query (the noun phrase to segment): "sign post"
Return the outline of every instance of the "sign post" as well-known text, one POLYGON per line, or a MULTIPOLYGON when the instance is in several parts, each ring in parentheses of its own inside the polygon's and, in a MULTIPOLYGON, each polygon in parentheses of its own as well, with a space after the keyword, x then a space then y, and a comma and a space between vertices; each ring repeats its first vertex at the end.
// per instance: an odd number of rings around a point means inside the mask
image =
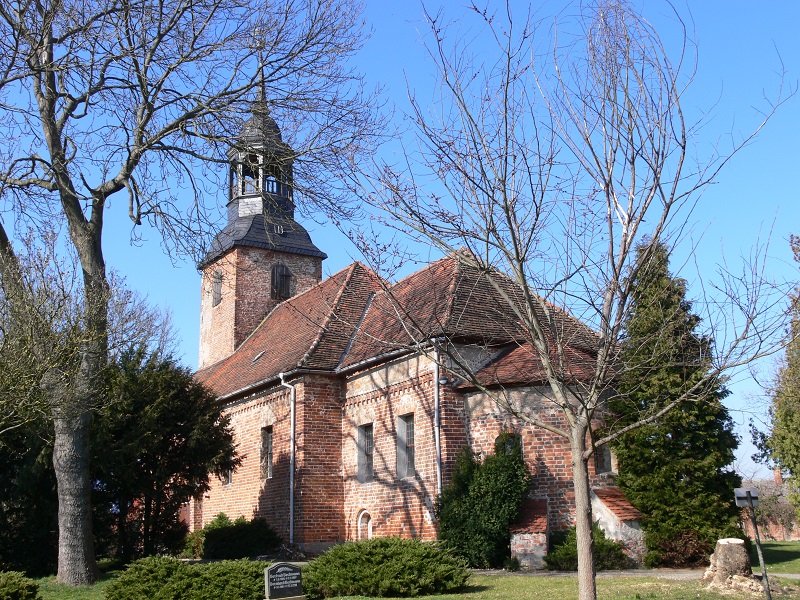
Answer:
POLYGON ((289 563, 276 563, 265 569, 265 580, 266 596, 268 600, 278 599, 291 600, 304 600, 304 596, 302 590, 301 569, 297 566, 289 563))
POLYGON ((772 600, 769 582, 763 556, 757 525, 755 513, 755 507, 759 506, 758 495, 758 490, 754 488, 735 488, 734 492, 737 507, 748 507, 749 509, 756 540, 757 553, 762 571, 762 581, 767 599, 772 600))

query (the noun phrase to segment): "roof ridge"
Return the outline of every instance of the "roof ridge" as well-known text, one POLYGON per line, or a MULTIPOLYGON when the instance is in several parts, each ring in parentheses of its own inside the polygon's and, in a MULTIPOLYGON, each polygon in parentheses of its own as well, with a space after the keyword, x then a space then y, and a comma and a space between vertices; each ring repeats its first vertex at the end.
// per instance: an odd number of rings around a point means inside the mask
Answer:
POLYGON ((333 301, 325 318, 318 328, 317 334, 313 340, 308 350, 297 363, 297 367, 301 367, 311 356, 319 346, 323 336, 327 329, 328 324, 331 322, 343 295, 353 277, 357 266, 356 261, 347 266, 344 270, 350 271, 346 274, 345 279, 342 283, 336 296, 333 301))
POLYGON ((352 333, 335 369, 335 372, 339 370, 350 352, 355 341, 358 333, 366 317, 377 294, 380 290, 376 291, 373 291, 369 294, 361 315, 358 321, 353 329, 352 333))
POLYGON ((458 282, 461 275, 461 262, 456 259, 456 253, 453 253, 448 256, 453 264, 452 274, 447 296, 447 306, 445 310, 444 327, 444 331, 450 331, 451 322, 453 315, 453 310, 455 302, 455 294, 458 282))

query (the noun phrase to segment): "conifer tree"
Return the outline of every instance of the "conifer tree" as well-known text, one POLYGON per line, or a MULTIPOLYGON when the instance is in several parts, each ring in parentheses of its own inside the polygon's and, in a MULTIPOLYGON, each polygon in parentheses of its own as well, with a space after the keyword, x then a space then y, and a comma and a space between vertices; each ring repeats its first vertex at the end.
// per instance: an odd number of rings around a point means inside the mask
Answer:
POLYGON ((698 384, 708 373, 708 359, 713 341, 696 332, 701 319, 691 312, 692 304, 686 298, 686 281, 670 274, 668 247, 659 243, 646 254, 646 245, 639 246, 637 259, 644 264, 632 286, 631 309, 626 323, 622 349, 619 397, 610 404, 618 427, 658 413, 659 409, 687 392, 689 399, 649 424, 626 433, 613 444, 619 463, 618 483, 629 499, 642 513, 649 564, 684 565, 706 561, 717 538, 736 534, 738 513, 733 502, 733 489, 742 481, 729 467, 738 443, 728 411, 721 402, 729 393, 721 379, 714 378, 700 390, 698 384))
MULTIPOLYGON (((769 456, 776 466, 789 473, 788 483, 792 492, 790 499, 795 506, 800 518, 800 484, 798 480, 800 473, 800 288, 791 297, 791 318, 790 340, 786 348, 784 362, 778 373, 772 394, 770 411, 771 423, 771 431, 766 441, 766 449, 769 456)), ((791 244, 796 262, 800 262, 800 237, 791 236, 791 244)))

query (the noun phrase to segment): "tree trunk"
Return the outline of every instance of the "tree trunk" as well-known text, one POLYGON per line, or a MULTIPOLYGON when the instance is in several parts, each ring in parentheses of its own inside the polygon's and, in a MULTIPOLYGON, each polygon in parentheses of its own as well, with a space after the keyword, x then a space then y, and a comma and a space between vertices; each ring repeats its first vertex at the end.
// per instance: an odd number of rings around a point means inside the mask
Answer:
POLYGON ((129 503, 126 499, 118 501, 117 530, 117 557, 126 565, 132 558, 130 551, 128 526, 129 503))
POLYGON ((588 471, 588 461, 583 456, 586 449, 585 445, 585 435, 577 434, 571 443, 573 478, 575 501, 575 512, 577 543, 578 569, 578 600, 596 600, 596 590, 595 573, 593 557, 594 553, 594 544, 592 526, 593 522, 591 505, 589 476, 588 471))
POLYGON ((54 409, 55 433, 53 461, 57 482, 59 538, 58 549, 58 581, 70 585, 89 585, 98 579, 93 544, 91 503, 90 499, 91 485, 89 474, 89 438, 91 423, 91 413, 85 410, 74 411, 57 405, 54 409))
POLYGON ((108 288, 101 254, 92 254, 90 262, 81 257, 84 273, 85 326, 83 331, 84 341, 80 350, 80 361, 72 378, 62 371, 52 370, 46 374, 43 384, 51 402, 55 427, 53 461, 57 482, 59 517, 58 581, 68 585, 88 585, 94 583, 98 577, 92 528, 91 487, 89 448, 93 407, 97 399, 98 377, 106 360, 107 350, 107 330, 108 288))

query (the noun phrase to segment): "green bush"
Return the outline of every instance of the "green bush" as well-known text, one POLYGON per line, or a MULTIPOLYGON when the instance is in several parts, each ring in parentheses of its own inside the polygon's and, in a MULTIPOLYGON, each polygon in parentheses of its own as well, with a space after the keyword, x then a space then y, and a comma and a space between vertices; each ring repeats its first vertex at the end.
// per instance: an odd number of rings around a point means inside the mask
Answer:
POLYGON ((266 554, 276 549, 281 544, 281 539, 264 519, 256 519, 248 522, 243 516, 232 521, 224 513, 220 513, 202 529, 194 532, 186 537, 184 549, 180 556, 187 558, 226 559, 249 558, 266 554))
POLYGON ((249 522, 238 518, 231 526, 210 528, 206 531, 203 546, 203 558, 210 559, 229 559, 253 557, 266 554, 279 547, 281 539, 264 519, 255 519, 249 522))
POLYGON ((151 600, 263 600, 264 592, 264 570, 269 563, 249 560, 227 561, 205 564, 186 564, 177 559, 164 557, 149 557, 133 562, 126 572, 109 585, 105 592, 105 600, 140 600, 144 598, 151 600))
POLYGON ((7 572, 0 572, 0 600, 38 600, 40 597, 37 584, 31 579, 25 576, 23 572, 9 571, 7 572))
POLYGON ((309 599, 351 595, 386 597, 408 597, 456 591, 464 586, 469 575, 463 561, 443 550, 436 544, 396 538, 379 538, 356 542, 349 542, 335 547, 310 563, 303 571, 303 590, 309 599))
MULTIPOLYGON (((602 529, 595 522, 593 526, 594 548, 594 565, 596 570, 615 570, 627 568, 632 566, 632 561, 623 551, 620 543, 607 539, 602 529)), ((577 571, 578 565, 576 528, 571 528, 565 536, 554 535, 551 539, 551 547, 544 559, 549 570, 577 571)))
MULTIPOLYGON (((650 531, 645 531, 645 542, 649 550, 645 558, 645 566, 652 567, 695 567, 709 564, 709 559, 714 550, 716 539, 711 540, 707 532, 700 532, 695 530, 687 531, 674 531, 667 535, 663 535, 650 531)), ((745 537, 739 529, 730 529, 718 537, 745 537)))
POLYGON ((510 527, 518 517, 522 502, 529 492, 531 477, 523 458, 519 437, 508 433, 502 433, 495 442, 495 454, 488 457, 481 463, 468 448, 464 449, 457 459, 456 468, 451 482, 443 491, 438 503, 437 512, 440 528, 440 539, 443 545, 459 556, 465 559, 470 566, 480 568, 492 567, 501 568, 510 557, 510 527))
MULTIPOLYGON (((214 519, 208 523, 201 529, 190 533, 185 539, 184 548, 180 555, 182 558, 203 558, 204 543, 206 532, 212 529, 232 526, 234 522, 224 513, 221 512, 216 515, 214 519)), ((239 518, 246 522, 243 517, 239 518)))

